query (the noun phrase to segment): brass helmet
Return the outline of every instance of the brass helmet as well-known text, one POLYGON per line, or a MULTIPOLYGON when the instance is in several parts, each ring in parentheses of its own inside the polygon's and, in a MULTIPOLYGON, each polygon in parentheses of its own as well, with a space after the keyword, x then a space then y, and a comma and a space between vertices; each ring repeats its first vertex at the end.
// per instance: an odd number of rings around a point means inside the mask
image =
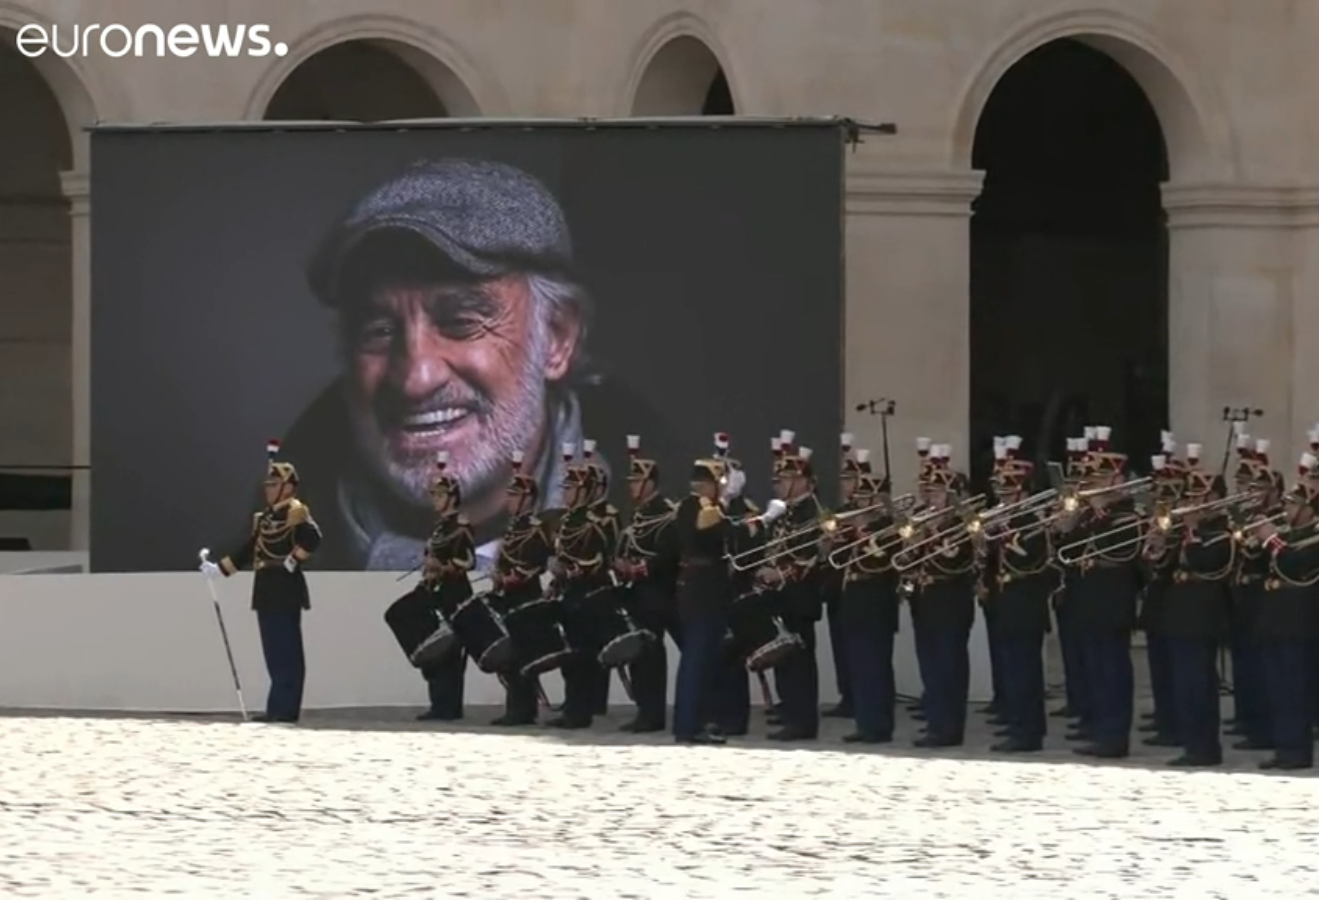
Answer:
POLYGON ((297 486, 299 482, 297 470, 292 463, 278 460, 282 444, 276 439, 269 439, 266 448, 268 463, 265 481, 269 484, 290 485, 297 486))
POLYGON ((439 451, 436 458, 435 474, 430 490, 431 497, 435 500, 450 499, 455 506, 461 503, 461 489, 457 478, 453 476, 449 470, 449 451, 439 451))

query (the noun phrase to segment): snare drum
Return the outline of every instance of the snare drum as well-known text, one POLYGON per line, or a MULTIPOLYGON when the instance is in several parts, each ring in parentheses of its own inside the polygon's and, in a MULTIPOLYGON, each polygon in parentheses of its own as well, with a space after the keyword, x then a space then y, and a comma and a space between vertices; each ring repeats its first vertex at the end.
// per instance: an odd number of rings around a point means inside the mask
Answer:
POLYGON ((489 673, 504 669, 513 662, 514 654, 513 643, 503 621, 488 603, 484 595, 474 595, 467 598, 458 605, 451 618, 453 628, 467 653, 481 671, 489 673))
POLYGON ((749 671, 762 672, 776 667, 792 654, 804 650, 805 645, 800 637, 789 632, 779 618, 772 617, 768 619, 762 619, 763 627, 759 628, 759 634, 751 638, 751 644, 756 646, 746 657, 746 666, 749 671))
POLYGON ((648 641, 656 639, 654 635, 644 629, 638 627, 627 612, 619 607, 600 613, 598 622, 594 623, 598 633, 600 647, 597 658, 601 666, 607 669, 623 667, 635 662, 644 650, 648 641))
POLYGON ((520 674, 525 677, 531 677, 554 670, 562 666, 572 652, 566 640, 560 618, 560 602, 551 598, 538 598, 518 605, 509 610, 505 618, 505 623, 510 634, 520 666, 520 674))
POLYGON ((390 605, 383 617, 410 663, 418 668, 439 663, 457 648, 458 640, 454 631, 441 615, 429 590, 419 586, 390 605))

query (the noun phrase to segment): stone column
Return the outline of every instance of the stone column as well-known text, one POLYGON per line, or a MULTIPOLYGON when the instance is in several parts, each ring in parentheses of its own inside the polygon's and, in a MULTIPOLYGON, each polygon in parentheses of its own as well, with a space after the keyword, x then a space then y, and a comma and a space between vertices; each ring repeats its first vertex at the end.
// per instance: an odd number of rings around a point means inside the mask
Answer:
POLYGON ((868 156, 865 144, 849 157, 846 190, 846 273, 847 299, 844 337, 846 422, 862 446, 870 447, 878 464, 881 451, 880 422, 874 417, 854 412, 855 404, 883 396, 895 400, 898 413, 890 423, 896 492, 908 492, 915 476, 914 442, 918 435, 953 444, 959 468, 965 465, 968 441, 970 324, 969 312, 970 272, 969 224, 972 199, 979 194, 983 174, 967 170, 916 170, 891 168, 868 156))
POLYGON ((91 378, 90 374, 91 286, 90 213, 90 177, 86 171, 69 171, 61 174, 62 191, 70 201, 72 281, 72 329, 70 350, 72 395, 72 464, 80 469, 74 470, 69 548, 75 551, 87 551, 89 546, 90 486, 90 444, 91 378))
POLYGON ((1265 414, 1248 427, 1252 434, 1272 440, 1279 454, 1292 458, 1305 429, 1296 419, 1294 391, 1303 383, 1294 365, 1306 333, 1315 334, 1315 327, 1302 331, 1293 310, 1293 253, 1296 213, 1293 190, 1242 185, 1175 183, 1163 187, 1169 232, 1169 382, 1171 426, 1182 442, 1201 441, 1212 461, 1219 459, 1228 432, 1221 415, 1225 406, 1258 406, 1265 414))

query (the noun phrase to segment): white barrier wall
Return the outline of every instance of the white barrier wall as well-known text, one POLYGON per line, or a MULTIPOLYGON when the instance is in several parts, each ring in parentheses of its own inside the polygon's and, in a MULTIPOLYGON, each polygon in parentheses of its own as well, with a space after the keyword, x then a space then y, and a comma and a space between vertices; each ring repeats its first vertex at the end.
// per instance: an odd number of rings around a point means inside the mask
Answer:
MULTIPOLYGON (((198 574, 161 573, 128 575, 0 574, 0 707, 42 709, 207 712, 234 709, 235 699, 213 608, 204 579, 198 574)), ((406 661, 382 618, 385 608, 412 585, 386 573, 310 574, 313 608, 303 621, 309 672, 304 703, 309 709, 366 706, 422 706, 425 702, 425 687, 418 673, 406 661)), ((249 610, 250 574, 216 582, 249 708, 263 705, 266 681, 254 616, 249 610)), ((900 693, 920 692, 909 623, 904 621, 896 658, 900 693)), ((502 704, 503 691, 496 679, 468 668, 467 703, 475 705, 502 704)), ((982 623, 972 638, 972 699, 987 699, 989 678, 982 623)), ((822 701, 836 700, 831 656, 825 625, 820 623, 819 643, 822 701)), ((37 563, 37 554, 0 554, 0 573, 36 569, 17 563, 15 557, 37 563)), ((79 561, 76 554, 41 554, 40 567, 66 566, 79 561)), ((546 691, 557 700, 562 694, 557 674, 544 678, 546 691)), ((628 702, 616 681, 613 703, 628 702)), ((676 655, 671 655, 670 680, 676 671, 676 655)))

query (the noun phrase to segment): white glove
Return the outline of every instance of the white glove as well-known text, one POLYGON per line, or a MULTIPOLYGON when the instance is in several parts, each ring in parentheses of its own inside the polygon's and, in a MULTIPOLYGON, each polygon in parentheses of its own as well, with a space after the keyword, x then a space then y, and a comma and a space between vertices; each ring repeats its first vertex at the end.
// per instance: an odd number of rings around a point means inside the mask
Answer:
POLYGON ((746 476, 744 472, 738 469, 733 469, 727 475, 726 482, 723 486, 721 494, 723 500, 727 501, 741 496, 746 483, 746 476))
POLYGON ((207 578, 214 578, 221 577, 222 571, 218 565, 209 560, 205 560, 200 564, 199 571, 207 578))
POLYGON ((775 498, 769 501, 767 508, 762 517, 763 521, 770 523, 776 520, 782 516, 787 512, 788 508, 786 503, 780 499, 775 498))
POLYGON ((298 566, 298 561, 291 555, 286 557, 283 564, 285 569, 290 573, 296 573, 298 566))

